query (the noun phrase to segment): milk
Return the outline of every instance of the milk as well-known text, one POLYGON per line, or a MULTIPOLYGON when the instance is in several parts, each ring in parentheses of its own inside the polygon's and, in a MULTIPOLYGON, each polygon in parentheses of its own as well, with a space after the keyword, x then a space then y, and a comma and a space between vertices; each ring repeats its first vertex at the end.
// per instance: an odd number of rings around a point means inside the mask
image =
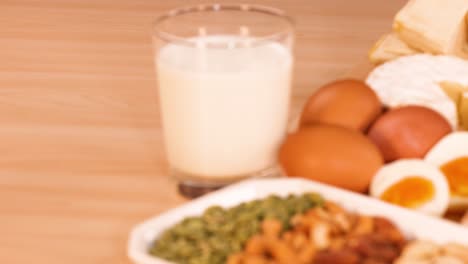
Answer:
POLYGON ((198 44, 199 48, 173 44, 168 44, 161 48, 156 60, 163 125, 167 156, 171 167, 178 172, 208 179, 219 180, 231 177, 243 176, 266 169, 275 164, 277 150, 285 134, 288 117, 292 63, 292 56, 288 49, 278 43, 267 42, 257 46, 250 46, 249 39, 230 36, 211 36, 191 39, 198 44), (217 48, 206 47, 206 44, 225 43, 227 41, 233 43, 244 43, 245 47, 217 48))

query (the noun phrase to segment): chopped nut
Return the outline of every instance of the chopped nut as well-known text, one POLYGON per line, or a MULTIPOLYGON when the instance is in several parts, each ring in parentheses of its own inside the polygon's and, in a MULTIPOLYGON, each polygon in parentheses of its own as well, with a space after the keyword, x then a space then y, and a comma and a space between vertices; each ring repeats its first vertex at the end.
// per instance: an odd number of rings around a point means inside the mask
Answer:
POLYGON ((296 233, 293 237, 291 243, 294 248, 295 249, 299 250, 300 249, 307 245, 309 241, 308 240, 307 236, 302 233, 296 233))
POLYGON ((263 221, 261 226, 263 234, 270 237, 278 237, 282 229, 282 224, 280 221, 273 219, 268 219, 263 221))
POLYGON ((286 243, 291 244, 294 237, 294 235, 292 231, 287 231, 282 234, 282 241, 283 239, 286 243))
POLYGON ((368 216, 362 215, 364 216, 359 216, 357 220, 353 230, 350 232, 354 235, 358 235, 367 234, 372 232, 374 228, 374 222, 372 218, 368 216))
POLYGON ((339 238, 335 238, 331 241, 330 248, 332 250, 339 250, 343 248, 346 243, 346 242, 345 238, 341 237, 337 237, 339 238))
POLYGON ((330 245, 331 239, 330 230, 330 226, 328 225, 324 222, 318 222, 310 229, 310 233, 311 241, 315 246, 318 249, 322 249, 326 248, 330 245))
POLYGON ((247 254, 249 255, 245 255, 242 261, 242 264, 268 264, 268 259, 265 257, 257 255, 251 255, 247 254))
POLYGON ((330 213, 323 208, 318 207, 320 208, 315 208, 311 210, 318 217, 324 220, 326 220, 330 221, 332 217, 330 213))
POLYGON ((398 229, 394 224, 387 219, 380 217, 375 217, 374 220, 374 224, 375 232, 381 233, 385 235, 385 237, 391 241, 396 243, 402 246, 406 243, 406 239, 404 236, 398 229))
POLYGON ((388 261, 380 260, 382 259, 366 258, 368 259, 363 260, 361 264, 385 264, 389 263, 388 261))
POLYGON ((258 235, 255 235, 248 240, 246 244, 245 251, 248 254, 257 254, 259 255, 264 254, 265 250, 266 252, 266 247, 265 242, 262 236, 258 235))
POLYGON ((298 214, 297 214, 292 217, 291 216, 290 223, 293 226, 295 226, 301 223, 302 220, 303 222, 304 215, 298 214))
POLYGON ((277 239, 269 239, 271 240, 267 240, 267 245, 269 254, 273 256, 277 261, 280 264, 286 264, 299 263, 299 260, 293 249, 284 242, 277 239))
POLYGON ((332 220, 344 231, 348 231, 351 227, 351 220, 348 213, 341 207, 336 204, 331 202, 326 202, 325 206, 331 216, 332 220))
POLYGON ((391 262, 396 259, 399 255, 399 250, 392 245, 391 241, 387 241, 385 237, 378 233, 371 233, 361 236, 352 238, 349 244, 352 250, 358 253, 363 257, 381 261, 386 262, 391 262))
POLYGON ((335 203, 330 201, 326 201, 328 202, 325 202, 324 206, 327 210, 329 212, 332 214, 336 214, 341 213, 347 214, 347 212, 342 207, 335 203))
POLYGON ((345 214, 340 214, 342 213, 335 215, 335 221, 338 225, 343 231, 348 232, 351 228, 352 225, 350 220, 348 216, 345 214))
POLYGON ((342 250, 340 251, 321 251, 316 253, 313 264, 314 263, 318 263, 323 264, 327 263, 334 264, 357 264, 361 263, 360 258, 358 254, 354 252, 346 250, 342 250))
POLYGON ((379 260, 385 263, 391 263, 396 259, 397 259, 400 253, 397 249, 391 246, 387 245, 387 246, 373 248, 373 249, 372 253, 371 251, 369 257, 373 258, 375 260, 379 260))
POLYGON ((315 246, 309 243, 298 252, 300 262, 303 263, 311 263, 315 256, 316 252, 315 246))
POLYGON ((292 226, 294 226, 296 231, 299 231, 307 233, 310 228, 310 221, 304 216, 306 215, 297 215, 293 217, 290 222, 292 226))
POLYGON ((243 254, 241 253, 236 253, 238 254, 234 254, 229 256, 227 262, 225 263, 230 264, 242 264, 243 254))

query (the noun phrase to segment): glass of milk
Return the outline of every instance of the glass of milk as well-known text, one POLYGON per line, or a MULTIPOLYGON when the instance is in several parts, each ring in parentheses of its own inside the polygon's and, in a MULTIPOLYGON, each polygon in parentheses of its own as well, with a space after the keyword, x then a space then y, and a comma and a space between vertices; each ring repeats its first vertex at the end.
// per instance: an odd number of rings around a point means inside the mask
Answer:
POLYGON ((206 192, 246 178, 272 175, 277 172, 276 167, 277 151, 285 135, 289 111, 293 60, 292 49, 294 33, 292 20, 281 11, 273 8, 253 5, 216 5, 201 5, 173 10, 159 17, 154 24, 153 38, 160 107, 166 152, 172 175, 179 181, 179 189, 184 195, 196 196, 206 192))

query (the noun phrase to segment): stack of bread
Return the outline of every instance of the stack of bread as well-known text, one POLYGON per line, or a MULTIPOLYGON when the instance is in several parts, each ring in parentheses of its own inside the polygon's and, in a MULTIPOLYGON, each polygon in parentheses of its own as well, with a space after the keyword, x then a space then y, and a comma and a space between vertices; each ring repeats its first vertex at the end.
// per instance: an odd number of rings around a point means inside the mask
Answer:
POLYGON ((468 0, 410 0, 396 15, 393 22, 393 32, 381 37, 369 52, 369 58, 372 63, 377 66, 367 79, 367 83, 374 89, 385 106, 392 107, 414 104, 428 107, 442 114, 451 124, 454 128, 468 131, 468 0))

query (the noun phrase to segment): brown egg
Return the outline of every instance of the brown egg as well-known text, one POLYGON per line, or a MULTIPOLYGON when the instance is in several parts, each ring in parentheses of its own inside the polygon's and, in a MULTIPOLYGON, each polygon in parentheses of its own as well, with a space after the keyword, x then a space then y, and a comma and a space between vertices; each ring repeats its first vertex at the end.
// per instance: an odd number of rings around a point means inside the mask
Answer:
POLYGON ((405 106, 390 110, 377 119, 370 129, 368 135, 373 142, 378 146, 382 153, 386 162, 388 162, 403 158, 423 158, 428 151, 443 137, 451 132, 452 128, 448 122, 443 116, 431 109, 420 106, 405 106))
POLYGON ((361 131, 365 131, 370 125, 382 112, 382 105, 374 91, 364 82, 357 80, 348 79, 332 82, 322 87, 308 99, 301 116, 300 125, 302 127, 318 123, 337 125, 361 131))
POLYGON ((303 177, 340 187, 359 192, 364 192, 368 187, 372 178, 377 171, 383 164, 383 159, 377 147, 364 135, 357 131, 342 127, 331 125, 311 125, 289 135, 281 147, 279 153, 279 160, 285 173, 289 176, 303 177))

